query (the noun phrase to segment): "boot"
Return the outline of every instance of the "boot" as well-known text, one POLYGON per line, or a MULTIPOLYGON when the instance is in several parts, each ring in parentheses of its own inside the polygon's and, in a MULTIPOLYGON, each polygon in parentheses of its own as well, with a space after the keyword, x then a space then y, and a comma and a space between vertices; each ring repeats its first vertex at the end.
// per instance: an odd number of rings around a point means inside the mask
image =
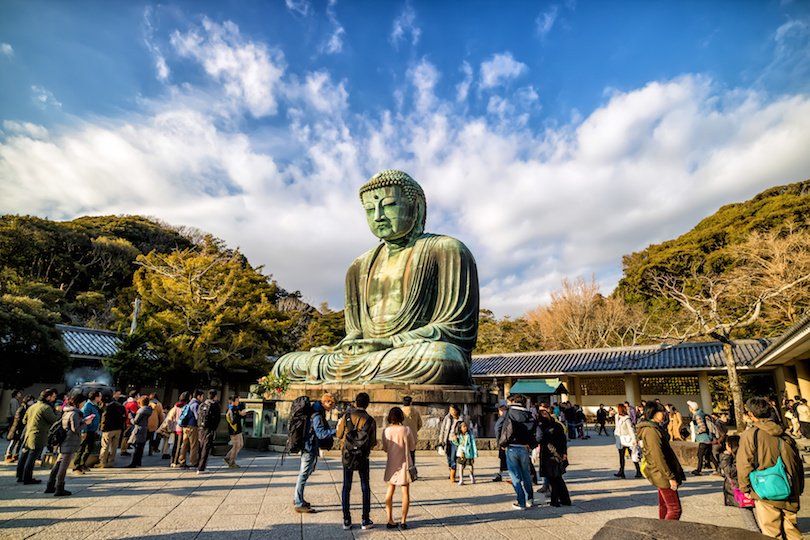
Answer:
POLYGON ((54 494, 54 496, 60 497, 61 496, 69 496, 73 493, 64 489, 64 484, 61 484, 56 486, 56 490, 54 494))
POLYGON ((455 469, 451 469, 450 472, 450 481, 452 482, 456 482, 456 471, 455 469))
POLYGON ((44 493, 49 494, 55 493, 55 486, 52 482, 48 482, 48 483, 44 492, 44 493))

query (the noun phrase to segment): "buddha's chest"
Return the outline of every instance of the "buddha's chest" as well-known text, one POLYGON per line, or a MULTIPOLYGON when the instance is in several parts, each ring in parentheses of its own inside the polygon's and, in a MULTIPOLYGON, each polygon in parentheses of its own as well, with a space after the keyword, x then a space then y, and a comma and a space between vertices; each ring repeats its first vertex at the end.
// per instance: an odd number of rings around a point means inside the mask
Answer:
POLYGON ((400 310, 404 301, 406 276, 411 250, 406 250, 393 254, 389 254, 386 249, 382 249, 371 267, 367 287, 367 304, 368 312, 373 321, 380 323, 386 322, 395 317, 400 310))

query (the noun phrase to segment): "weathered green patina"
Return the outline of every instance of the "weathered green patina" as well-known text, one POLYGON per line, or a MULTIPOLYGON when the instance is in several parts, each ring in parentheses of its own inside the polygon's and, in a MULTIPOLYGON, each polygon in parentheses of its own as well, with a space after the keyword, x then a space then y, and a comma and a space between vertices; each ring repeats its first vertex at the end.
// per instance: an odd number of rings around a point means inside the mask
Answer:
POLYGON ((389 383, 471 385, 470 356, 477 337, 479 302, 478 278, 474 258, 464 244, 451 237, 424 233, 426 202, 422 187, 403 171, 385 170, 372 177, 359 191, 370 229, 382 242, 355 260, 347 271, 345 294, 346 337, 334 346, 286 354, 277 361, 273 373, 287 373, 291 381, 317 384, 332 383, 389 383))

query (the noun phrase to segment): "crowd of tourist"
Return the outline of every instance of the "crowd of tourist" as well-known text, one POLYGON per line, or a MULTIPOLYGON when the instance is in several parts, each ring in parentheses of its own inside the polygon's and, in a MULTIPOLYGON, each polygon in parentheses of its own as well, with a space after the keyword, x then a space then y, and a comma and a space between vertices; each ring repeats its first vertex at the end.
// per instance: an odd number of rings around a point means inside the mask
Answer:
MULTIPOLYGON (((40 484, 42 480, 34 478, 34 465, 45 453, 55 460, 44 492, 67 497, 72 493, 65 489, 65 478, 70 467, 76 476, 90 472, 89 460, 96 452, 96 447, 100 440, 96 469, 115 466, 116 456, 132 457, 126 468, 140 468, 145 450, 150 456, 159 451, 164 459, 170 460, 170 467, 195 468, 198 474, 205 474, 208 458, 212 451, 215 434, 222 415, 217 390, 195 391, 191 400, 188 392, 182 393, 178 402, 166 413, 154 392, 144 396, 133 390, 125 400, 119 389, 108 396, 98 391, 76 392, 60 396, 54 388, 41 391, 38 401, 30 395, 23 397, 16 391, 9 406, 8 445, 5 458, 6 463, 16 464, 17 482, 27 485, 40 484)), ((233 395, 225 415, 231 448, 224 459, 229 468, 238 468, 237 456, 243 446, 242 421, 247 412, 240 405, 238 395, 233 395)))

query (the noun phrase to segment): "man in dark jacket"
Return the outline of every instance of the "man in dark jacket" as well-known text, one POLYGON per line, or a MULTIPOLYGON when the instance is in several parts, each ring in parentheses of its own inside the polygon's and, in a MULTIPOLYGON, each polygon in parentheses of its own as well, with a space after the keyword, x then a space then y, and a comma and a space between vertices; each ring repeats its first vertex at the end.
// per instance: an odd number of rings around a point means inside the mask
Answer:
MULTIPOLYGON (((364 453, 364 458, 357 470, 359 474, 362 494, 362 515, 361 528, 365 530, 373 527, 373 523, 370 518, 371 495, 369 477, 369 455, 371 450, 377 443, 376 435, 377 429, 375 419, 365 412, 371 400, 367 393, 361 392, 356 396, 355 405, 348 413, 339 420, 336 430, 336 435, 338 439, 344 440, 349 431, 347 427, 346 416, 350 417, 351 423, 358 432, 363 431, 368 432, 369 443, 364 453)), ((348 468, 344 463, 343 472, 342 507, 344 520, 343 529, 348 531, 352 526, 352 522, 350 510, 350 498, 353 479, 354 469, 348 468)))
POLYGON ((518 394, 507 397, 508 408, 505 414, 499 418, 496 424, 496 432, 500 434, 499 445, 505 447, 507 467, 518 499, 511 507, 516 510, 523 510, 533 506, 533 488, 530 469, 531 460, 530 451, 537 446, 536 434, 537 428, 537 423, 530 411, 524 407, 526 398, 522 395, 518 394))
POLYGON ((540 410, 541 452, 541 472, 548 482, 549 486, 550 505, 557 507, 571 505, 571 499, 563 478, 564 471, 567 466, 567 441, 564 428, 561 424, 553 419, 547 410, 540 410))
POLYGON ((598 426, 597 436, 603 433, 607 436, 609 435, 606 429, 605 425, 607 421, 608 415, 608 411, 605 409, 603 404, 600 404, 598 409, 596 413, 596 419, 598 426))
POLYGON ((23 422, 25 426, 25 436, 23 440, 23 447, 17 467, 17 481, 26 484, 40 484, 41 480, 33 478, 33 471, 35 463, 46 445, 50 427, 59 417, 54 407, 58 392, 54 389, 47 389, 41 392, 39 401, 27 409, 23 422))
POLYGON ((21 405, 16 409, 15 414, 8 432, 9 444, 7 448, 5 462, 12 463, 18 461, 22 444, 22 440, 24 433, 24 427, 23 420, 28 408, 34 401, 33 395, 27 395, 21 399, 21 405))
POLYGON ((214 441, 216 430, 221 419, 221 408, 220 403, 217 398, 219 393, 214 389, 208 390, 208 399, 198 409, 198 430, 200 445, 200 454, 198 464, 197 474, 203 474, 207 472, 206 467, 208 458, 213 448, 214 441), (207 411, 202 415, 201 411, 207 411))
POLYGON ((101 399, 105 402, 102 413, 100 425, 101 434, 102 433, 98 467, 102 468, 114 466, 116 454, 125 425, 126 412, 123 405, 109 396, 105 396, 101 399))
POLYGON ((803 465, 793 438, 786 434, 783 427, 771 420, 771 406, 765 398, 755 397, 749 399, 746 403, 747 414, 753 422, 753 427, 745 430, 740 437, 740 444, 737 456, 737 472, 739 488, 756 502, 754 511, 763 534, 773 537, 780 537, 784 529, 784 537, 788 540, 800 540, 802 536, 797 527, 797 513, 800 508, 800 497, 804 488, 804 474, 803 465), (767 469, 775 465, 780 456, 791 484, 791 493, 786 501, 762 500, 753 489, 750 480, 750 475, 753 471, 767 469))
POLYGON ((294 501, 295 511, 299 513, 315 513, 309 502, 304 500, 304 489, 309 476, 314 472, 318 458, 321 444, 332 439, 336 434, 336 430, 330 428, 325 416, 335 405, 334 397, 328 393, 324 393, 320 400, 313 403, 313 412, 308 419, 304 429, 305 437, 299 473, 296 483, 294 501))

